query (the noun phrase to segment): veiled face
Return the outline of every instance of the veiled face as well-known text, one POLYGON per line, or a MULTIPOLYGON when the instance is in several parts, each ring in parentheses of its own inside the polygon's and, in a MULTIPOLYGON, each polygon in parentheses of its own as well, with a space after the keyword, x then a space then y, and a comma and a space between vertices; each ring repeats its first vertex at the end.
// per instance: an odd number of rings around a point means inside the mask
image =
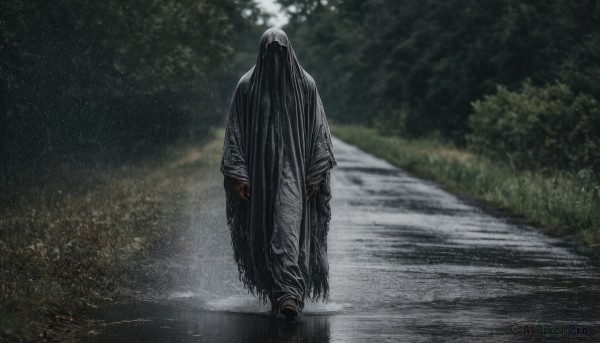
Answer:
POLYGON ((261 38, 259 46, 259 53, 251 79, 256 80, 257 94, 260 102, 265 108, 278 107, 273 104, 280 102, 290 105, 294 100, 294 93, 293 89, 298 87, 298 83, 304 80, 301 68, 297 61, 292 47, 286 34, 281 29, 271 28, 266 31, 261 38))
POLYGON ((265 58, 264 56, 265 62, 265 67, 272 70, 277 71, 282 64, 285 63, 287 56, 287 48, 281 45, 277 41, 273 41, 273 42, 267 45, 267 52, 265 58))

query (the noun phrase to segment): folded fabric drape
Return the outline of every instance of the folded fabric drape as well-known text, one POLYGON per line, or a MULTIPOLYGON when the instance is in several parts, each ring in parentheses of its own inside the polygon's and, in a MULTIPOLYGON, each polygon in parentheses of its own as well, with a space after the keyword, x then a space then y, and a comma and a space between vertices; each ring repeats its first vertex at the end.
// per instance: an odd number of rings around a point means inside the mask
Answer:
POLYGON ((331 198, 329 170, 337 165, 332 152, 331 137, 324 110, 314 80, 299 64, 286 34, 280 29, 269 29, 262 35, 256 65, 240 79, 235 91, 228 116, 221 167, 225 180, 227 224, 230 229, 235 260, 238 266, 241 280, 247 289, 265 301, 269 298, 281 302, 291 297, 295 299, 302 309, 306 297, 317 300, 328 298, 327 236, 331 214, 329 202, 331 198), (250 196, 248 200, 240 199, 233 190, 231 179, 243 180, 250 184, 250 196), (309 199, 306 193, 306 185, 319 183, 319 190, 315 198, 309 199))

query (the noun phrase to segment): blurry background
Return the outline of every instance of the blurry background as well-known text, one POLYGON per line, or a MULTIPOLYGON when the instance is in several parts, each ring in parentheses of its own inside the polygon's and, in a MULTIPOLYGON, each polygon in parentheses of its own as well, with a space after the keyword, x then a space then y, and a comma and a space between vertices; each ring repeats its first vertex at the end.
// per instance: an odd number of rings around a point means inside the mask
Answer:
POLYGON ((157 1, 146 0, 93 2, 77 0, 53 1, 8 1, 0 3, 0 164, 4 178, 27 171, 41 178, 57 159, 75 162, 119 159, 152 152, 155 148, 182 138, 198 139, 207 133, 209 128, 222 122, 232 89, 242 73, 252 65, 257 41, 264 27, 258 24, 264 16, 251 0, 189 0, 157 1))
POLYGON ((511 161, 519 167, 580 170, 586 167, 600 173, 600 114, 597 102, 600 98, 600 2, 596 0, 453 0, 440 2, 431 0, 374 0, 282 1, 290 16, 289 32, 301 61, 315 77, 328 115, 338 122, 373 125, 386 134, 408 137, 439 136, 461 146, 469 144, 476 151, 491 157, 511 161))
POLYGON ((210 127, 222 123, 233 88, 241 75, 253 65, 260 33, 269 25, 285 25, 302 64, 315 77, 329 117, 337 123, 358 123, 379 128, 383 134, 413 137, 438 136, 462 146, 470 144, 477 152, 527 168, 589 169, 599 173, 600 123, 597 101, 600 97, 600 3, 595 0, 484 0, 426 1, 356 0, 278 1, 224 0, 112 1, 96 3, 78 0, 12 1, 0 4, 0 159, 4 179, 27 166, 49 165, 48 161, 67 156, 70 161, 120 158, 141 154, 180 138, 201 138, 210 127))

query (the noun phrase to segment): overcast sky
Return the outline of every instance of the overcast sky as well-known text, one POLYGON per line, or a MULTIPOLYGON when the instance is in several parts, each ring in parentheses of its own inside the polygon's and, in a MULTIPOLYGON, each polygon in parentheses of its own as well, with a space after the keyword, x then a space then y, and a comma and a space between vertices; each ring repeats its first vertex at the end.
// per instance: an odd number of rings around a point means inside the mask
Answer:
POLYGON ((256 0, 260 7, 261 7, 267 12, 274 14, 276 16, 268 24, 275 27, 280 27, 284 25, 288 22, 288 18, 283 12, 280 5, 274 3, 274 0, 256 0))

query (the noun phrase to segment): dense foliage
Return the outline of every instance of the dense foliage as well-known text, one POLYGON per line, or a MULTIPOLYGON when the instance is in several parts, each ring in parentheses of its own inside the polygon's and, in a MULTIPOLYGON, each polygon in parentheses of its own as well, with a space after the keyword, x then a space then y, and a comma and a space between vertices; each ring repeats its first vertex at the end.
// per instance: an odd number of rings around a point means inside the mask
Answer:
POLYGON ((44 155, 56 154, 98 158, 152 150, 155 146, 185 135, 202 136, 210 125, 220 122, 230 94, 222 93, 223 89, 232 87, 239 72, 231 67, 234 49, 247 33, 255 35, 257 16, 261 15, 250 0, 222 0, 100 1, 63 0, 51 1, 3 1, 0 6, 0 163, 10 166, 19 161, 33 160, 44 155))
MULTIPOLYGON (((225 0, 108 1, 92 4, 79 0, 61 0, 50 2, 35 0, 0 3, 0 161, 5 165, 55 152, 97 157, 152 150, 152 146, 186 135, 202 136, 207 128, 221 120, 235 82, 254 62, 257 38, 264 27, 254 24, 261 14, 251 0, 225 0)), ((532 87, 543 87, 557 80, 568 87, 575 97, 582 93, 600 101, 600 0, 451 0, 442 2, 431 0, 279 0, 290 16, 290 23, 285 29, 291 37, 300 60, 316 79, 328 114, 335 121, 374 125, 386 134, 415 137, 438 134, 463 145, 472 130, 468 117, 482 115, 473 109, 473 103, 495 93, 499 84, 509 92, 518 92, 524 80, 529 79, 532 87)), ((485 154, 501 156, 513 153, 498 151, 485 154)), ((485 146, 495 146, 490 137, 485 146)))
MULTIPOLYGON (((438 134, 460 144, 466 143, 466 135, 470 133, 469 117, 473 112, 472 103, 494 93, 499 84, 509 91, 518 91, 525 79, 530 79, 532 86, 540 87, 558 80, 569 87, 574 97, 583 92, 600 101, 600 0, 571 1, 567 0, 374 0, 370 1, 348 0, 279 0, 291 16, 291 23, 286 29, 291 34, 301 61, 316 79, 328 114, 338 122, 350 122, 374 125, 385 133, 414 137, 438 134)), ((556 163, 552 165, 582 167, 581 163, 556 163)), ((552 112, 561 117, 563 108, 553 108, 552 112)), ((496 143, 490 136, 486 144, 490 147, 496 143)), ((591 112, 580 117, 596 116, 597 112, 591 112)), ((535 157, 535 149, 525 152, 535 157)))
POLYGON ((522 90, 514 92, 509 91, 504 87, 499 86, 497 93, 474 103, 474 114, 470 119, 472 132, 469 136, 469 142, 474 150, 498 160, 505 160, 516 166, 532 169, 571 170, 579 170, 590 168, 600 176, 600 107, 595 99, 582 93, 576 95, 567 85, 560 83, 537 87, 528 81, 523 84, 522 90))

